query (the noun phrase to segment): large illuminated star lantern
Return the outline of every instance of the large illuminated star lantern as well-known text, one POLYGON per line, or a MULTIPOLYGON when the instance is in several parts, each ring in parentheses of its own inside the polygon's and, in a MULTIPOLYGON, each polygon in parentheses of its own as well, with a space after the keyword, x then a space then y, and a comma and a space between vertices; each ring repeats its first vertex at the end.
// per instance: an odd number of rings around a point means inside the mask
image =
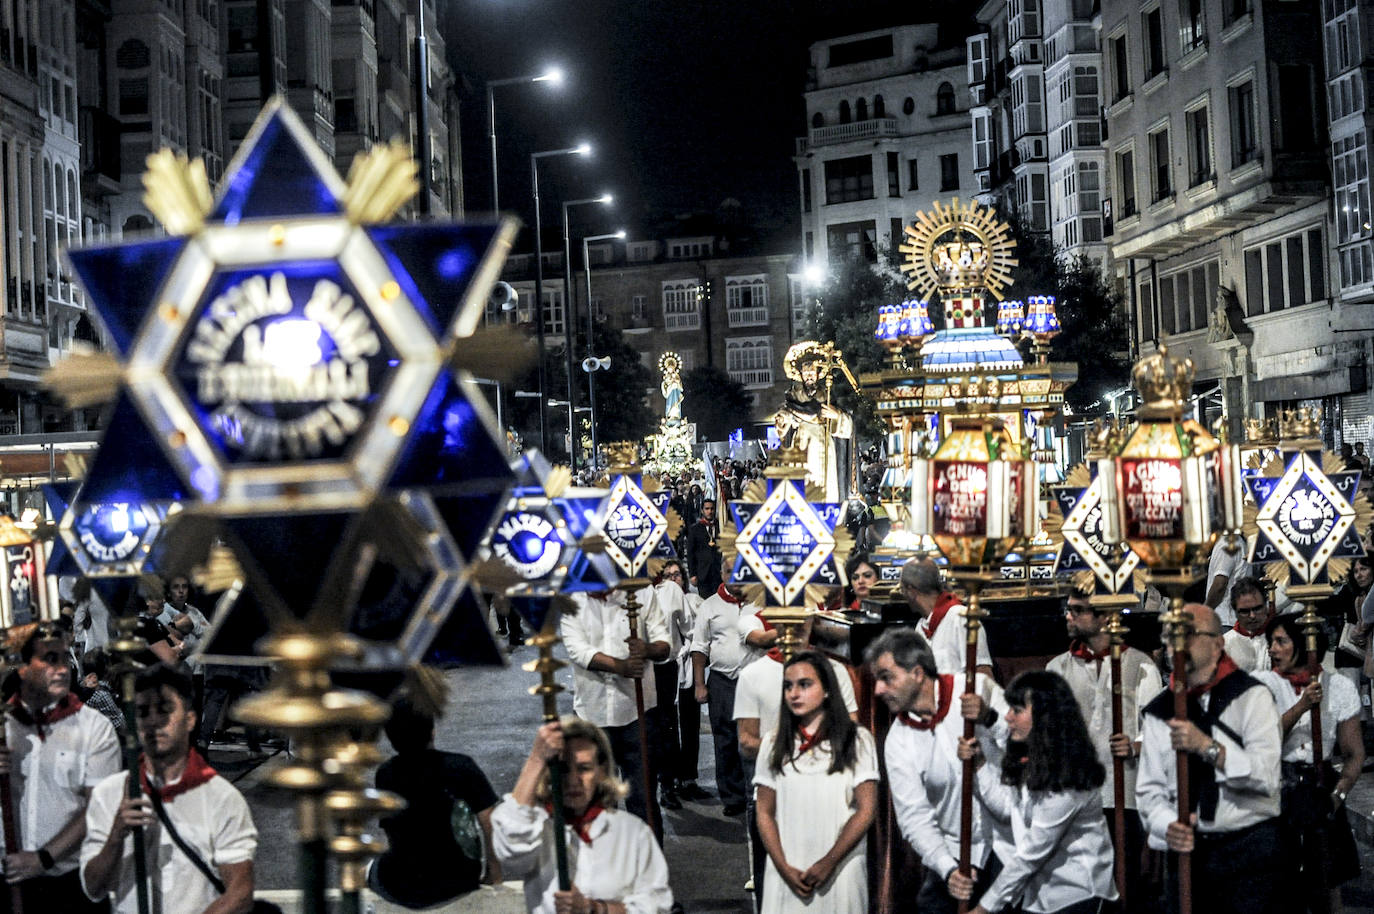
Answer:
POLYGON ((600 542, 598 508, 605 494, 602 490, 570 488, 571 472, 565 467, 553 468, 537 450, 530 450, 515 460, 516 483, 481 552, 486 560, 478 571, 483 583, 505 594, 519 613, 537 631, 542 629, 556 597, 569 593, 608 589, 617 581, 617 574, 600 542), (597 545, 592 551, 583 550, 584 541, 597 545))
POLYGON ((1133 595, 1143 590, 1144 581, 1138 555, 1125 544, 1109 544, 1103 540, 1103 512, 1100 487, 1102 483, 1097 474, 1084 465, 1077 465, 1065 477, 1065 484, 1052 487, 1051 512, 1044 525, 1046 534, 1062 543, 1055 569, 1056 574, 1069 577, 1078 590, 1113 596, 1133 595))
POLYGON ((1339 458, 1316 449, 1284 448, 1279 457, 1264 467, 1259 474, 1245 477, 1245 488, 1256 504, 1247 506, 1247 533, 1251 534, 1251 563, 1266 566, 1266 574, 1278 584, 1293 580, 1302 585, 1323 585, 1345 574, 1350 560, 1366 554, 1358 532, 1369 523, 1371 512, 1369 501, 1359 490, 1360 472, 1346 470, 1339 458))
POLYGON ((724 530, 718 539, 724 555, 733 562, 731 580, 743 586, 746 601, 768 605, 787 606, 824 603, 830 589, 847 583, 842 564, 852 544, 852 538, 841 522, 844 505, 807 500, 821 497, 822 488, 813 485, 805 488, 805 454, 797 449, 777 449, 765 470, 766 482, 752 481, 741 499, 728 502, 732 529, 724 530))
POLYGON ((145 202, 171 237, 72 251, 70 259, 120 357, 107 379, 115 400, 102 445, 89 470, 82 495, 99 504, 134 491, 147 501, 186 500, 188 515, 218 519, 244 564, 259 569, 250 584, 269 609, 314 630, 347 630, 350 590, 359 543, 386 544, 407 512, 403 492, 426 492, 446 525, 461 560, 469 560, 505 501, 512 476, 494 420, 466 369, 490 285, 498 276, 515 224, 387 223, 416 191, 415 164, 403 144, 380 145, 357 158, 345 183, 280 96, 265 106, 212 198, 202 165, 163 151, 149 158, 145 202), (393 501, 385 523, 355 530, 358 514, 381 501, 393 501))
POLYGON ((638 464, 637 444, 631 442, 618 442, 607 446, 612 476, 608 492, 599 505, 595 516, 599 522, 604 554, 610 561, 618 578, 623 582, 642 582, 651 572, 650 561, 664 561, 676 557, 672 542, 681 530, 681 519, 669 505, 672 493, 661 488, 656 479, 645 479, 638 464))
POLYGON ((47 562, 48 574, 76 574, 91 578, 127 578, 157 571, 156 552, 169 515, 179 510, 178 504, 143 500, 137 493, 129 493, 124 499, 94 502, 83 497, 79 489, 73 495, 70 484, 48 484, 43 487, 45 500, 57 523, 57 536, 47 562))

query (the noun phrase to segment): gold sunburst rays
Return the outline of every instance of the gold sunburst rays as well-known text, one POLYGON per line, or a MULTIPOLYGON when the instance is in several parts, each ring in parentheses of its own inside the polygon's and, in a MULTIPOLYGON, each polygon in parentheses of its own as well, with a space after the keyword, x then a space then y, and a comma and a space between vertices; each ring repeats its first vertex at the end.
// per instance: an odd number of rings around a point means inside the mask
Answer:
POLYGON ((937 269, 935 246, 948 236, 970 236, 982 245, 986 256, 986 263, 981 269, 980 283, 1000 302, 1004 288, 1012 284, 1011 271, 1019 262, 1014 256, 1015 244, 1007 224, 998 218, 992 208, 983 206, 977 200, 965 202, 956 197, 948 204, 936 200, 931 211, 919 211, 914 222, 902 228, 906 242, 897 248, 905 257, 899 269, 909 277, 908 289, 917 290, 920 298, 928 298, 943 285, 937 269))
POLYGON ((367 151, 358 153, 351 164, 347 179, 348 188, 341 199, 348 217, 354 224, 373 224, 387 221, 419 192, 418 166, 407 144, 398 139, 386 144, 377 144, 367 151))
POLYGON ((75 409, 101 405, 112 401, 119 391, 123 376, 123 366, 114 354, 83 348, 74 348, 69 355, 56 363, 44 373, 40 384, 60 399, 69 407, 75 409))
POLYGON ((148 156, 142 182, 145 192, 141 201, 171 235, 194 235, 200 231, 213 206, 213 199, 203 159, 188 159, 186 155, 165 147, 148 156))

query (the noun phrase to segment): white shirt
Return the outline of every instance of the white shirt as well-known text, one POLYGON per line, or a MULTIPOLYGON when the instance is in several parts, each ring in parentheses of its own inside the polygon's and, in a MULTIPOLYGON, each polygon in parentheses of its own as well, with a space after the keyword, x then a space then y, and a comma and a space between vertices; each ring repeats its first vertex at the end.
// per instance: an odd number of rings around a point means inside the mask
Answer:
MULTIPOLYGON (((624 591, 614 591, 604 600, 581 593, 572 596, 578 607, 575 613, 561 615, 560 634, 573 665, 574 712, 580 717, 602 727, 622 726, 638 720, 634 680, 609 672, 589 670, 594 654, 601 653, 616 659, 628 658, 629 619, 625 608, 626 596, 624 591)), ((668 630, 651 586, 636 591, 639 604, 639 635, 648 644, 669 641, 668 630)), ((657 706, 655 677, 647 670, 642 678, 644 707, 646 711, 657 706)))
POLYGON ((755 615, 760 609, 752 604, 737 604, 726 600, 717 593, 703 600, 697 611, 690 651, 707 656, 709 672, 735 679, 743 668, 764 652, 745 646, 739 624, 742 617, 755 615))
MULTIPOLYGON (((77 712, 45 727, 44 739, 40 739, 35 729, 6 715, 6 740, 10 748, 13 791, 18 804, 17 824, 22 850, 34 851, 50 842, 75 815, 86 809, 87 792, 121 767, 117 736, 109 720, 93 709, 83 705, 77 712)), ((75 870, 79 862, 78 847, 57 858, 47 875, 61 875, 75 870)))
MULTIPOLYGON (((1321 706, 1323 745, 1323 759, 1332 759, 1335 750, 1337 730, 1340 723, 1361 716, 1361 702, 1355 686, 1347 676, 1324 672, 1320 675, 1323 694, 1321 706)), ((1310 713, 1303 713, 1284 739, 1282 761, 1312 763, 1312 734, 1310 713)), ((1267 686, 1274 697, 1280 718, 1296 704, 1299 696, 1290 682, 1276 672, 1268 671, 1256 677, 1267 686)))
MULTIPOLYGON (((164 802, 164 809, 180 835, 220 877, 224 865, 253 861, 257 843, 257 832, 247 803, 236 788, 219 775, 164 802)), ((220 896, 211 883, 174 842, 160 821, 144 830, 153 911, 159 914, 199 914, 220 896)), ((84 874, 89 863, 105 845, 116 814, 127 787, 127 773, 120 772, 103 780, 94 790, 87 812, 87 831, 80 848, 83 890, 87 890, 84 874)), ((132 833, 125 837, 113 895, 115 914, 135 914, 138 910, 132 833)))
MULTIPOLYGON (((942 674, 963 674, 966 670, 967 624, 964 615, 968 607, 961 603, 955 603, 945 614, 937 627, 931 629, 929 616, 917 625, 917 631, 925 637, 932 650, 938 672, 942 674)), ((985 628, 980 628, 977 650, 977 665, 991 667, 992 663, 985 628)))
POLYGON ((1015 849, 978 903, 990 912, 997 912, 1019 900, 1021 909, 1032 912, 1051 912, 1094 898, 1113 900, 1118 896, 1114 883, 1114 853, 1096 790, 1048 792, 1002 784, 1000 765, 983 764, 975 780, 980 804, 993 818, 1010 824, 1015 849))
MULTIPOLYGON (((776 730, 781 713, 783 678, 783 663, 766 655, 762 659, 746 667, 738 677, 732 719, 757 719, 759 723, 758 733, 760 738, 768 736, 776 730)), ((858 711, 851 678, 846 668, 833 659, 828 658, 847 711, 852 714, 858 711)))
MULTIPOLYGON (((1115 808, 1113 757, 1110 750, 1110 737, 1112 733, 1112 679, 1110 658, 1093 662, 1066 652, 1051 659, 1045 668, 1064 677, 1074 695, 1108 776, 1101 789, 1102 807, 1115 808)), ((1138 739, 1140 731, 1138 697, 1144 694, 1146 703, 1163 689, 1162 679, 1155 664, 1147 654, 1127 646, 1122 653, 1122 731, 1133 743, 1138 739)), ((1126 808, 1133 809, 1138 759, 1129 757, 1122 760, 1126 808)))
POLYGON ((1269 671, 1272 666, 1268 650, 1268 639, 1264 633, 1252 636, 1237 631, 1234 626, 1223 634, 1224 650, 1242 670, 1253 675, 1269 671))
POLYGON ((1236 617, 1230 601, 1230 588, 1241 578, 1252 575, 1250 564, 1245 559, 1244 543, 1240 542, 1233 552, 1227 550, 1225 540, 1221 538, 1213 548, 1209 561, 1207 578, 1209 591, 1215 576, 1224 575, 1227 579, 1226 592, 1215 610, 1220 623, 1224 628, 1235 625, 1236 617))
MULTIPOLYGON (((667 914, 673 903, 666 862, 650 828, 638 817, 620 810, 608 809, 596 817, 587 828, 592 843, 586 844, 572 829, 565 827, 569 874, 572 883, 585 897, 624 903, 628 914, 667 914)), ((506 876, 523 879, 526 909, 533 914, 554 914, 554 894, 558 889, 556 861, 552 838, 552 820, 544 809, 521 805, 508 793, 492 813, 493 848, 506 876)))
MULTIPOLYGON (((931 730, 919 730, 894 720, 885 739, 884 754, 892 803, 901 833, 927 867, 944 879, 957 867, 960 836, 962 764, 957 757, 957 745, 963 735, 964 721, 960 714, 961 679, 956 678, 948 712, 931 730)), ((1000 718, 991 732, 994 740, 980 739, 989 755, 988 764, 1000 765, 1000 749, 1007 727, 1001 716, 1008 710, 1001 689, 988 677, 978 673, 975 682, 977 691, 1000 718)), ((971 860, 975 867, 984 866, 995 838, 979 804, 974 804, 973 833, 971 860)))
POLYGON ((696 595, 686 593, 678 583, 666 580, 655 586, 655 597, 664 616, 670 640, 670 650, 668 660, 676 660, 679 664, 677 685, 680 689, 692 686, 692 670, 690 664, 689 652, 695 619, 695 610, 702 600, 696 595))
MULTIPOLYGON (((1199 818, 1198 831, 1206 833, 1231 832, 1254 825, 1279 814, 1281 731, 1277 707, 1268 689, 1255 687, 1236 698, 1221 715, 1221 721, 1242 737, 1244 749, 1217 727, 1211 736, 1225 748, 1225 766, 1214 772, 1220 795, 1213 820, 1199 818)), ((1176 762, 1168 722, 1148 713, 1142 716, 1142 745, 1136 799, 1151 849, 1166 850, 1165 835, 1169 824, 1177 820, 1177 793, 1176 762)), ((1206 709, 1211 692, 1200 695, 1200 704, 1206 709)))

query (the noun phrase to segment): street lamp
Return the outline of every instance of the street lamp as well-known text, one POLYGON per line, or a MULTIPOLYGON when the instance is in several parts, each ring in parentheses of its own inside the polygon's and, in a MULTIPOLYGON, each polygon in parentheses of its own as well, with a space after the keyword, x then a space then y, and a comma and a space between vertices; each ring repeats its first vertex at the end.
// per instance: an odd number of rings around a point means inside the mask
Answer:
POLYGON ((495 214, 499 215, 499 195, 497 173, 497 145, 494 109, 494 88, 502 86, 520 84, 530 84, 544 82, 554 87, 561 86, 564 76, 561 69, 552 68, 541 74, 506 78, 488 81, 486 85, 486 94, 491 165, 492 197, 492 207, 495 214))
MULTIPOLYGON (((534 307, 537 336, 538 360, 538 385, 541 396, 546 392, 545 366, 544 361, 546 348, 543 315, 542 292, 543 283, 542 272, 542 247, 538 164, 540 159, 554 156, 575 155, 588 156, 592 152, 589 144, 583 143, 578 146, 530 153, 534 213, 534 230, 536 269, 534 299, 534 307)), ((539 405, 540 449, 547 452, 546 423, 546 409, 542 398, 539 405)))
MULTIPOLYGON (((608 206, 612 204, 614 199, 611 194, 607 193, 595 198, 589 198, 567 201, 562 204, 562 218, 564 257, 564 289, 567 371, 567 396, 570 402, 575 399, 574 372, 574 329, 577 310, 572 294, 570 250, 569 211, 570 207, 582 205, 599 204, 608 206)), ((571 468, 575 473, 577 469, 577 461, 575 453, 571 461, 571 468)), ((590 310, 590 298, 587 304, 590 310)))
POLYGON ((595 468, 598 451, 598 441, 595 410, 594 379, 594 371, 602 369, 609 369, 609 358, 599 359, 594 355, 593 340, 593 327, 594 317, 591 305, 591 277, 588 246, 591 242, 610 240, 624 240, 626 236, 624 229, 616 232, 582 237, 582 248, 584 272, 588 305, 588 318, 586 348, 587 356, 583 363, 583 368, 588 374, 589 407, 591 426, 592 452, 590 456, 591 465, 595 468))

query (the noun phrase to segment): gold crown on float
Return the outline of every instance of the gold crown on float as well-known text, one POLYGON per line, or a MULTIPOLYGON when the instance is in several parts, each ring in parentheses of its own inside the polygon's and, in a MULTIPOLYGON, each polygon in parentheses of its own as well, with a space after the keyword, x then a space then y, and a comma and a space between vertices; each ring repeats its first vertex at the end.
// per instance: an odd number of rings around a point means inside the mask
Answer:
POLYGON ((797 479, 804 478, 806 474, 806 451, 798 447, 779 447, 771 452, 763 474, 768 478, 790 478, 797 479))
POLYGON ((1133 382, 1142 399, 1139 416, 1147 419, 1170 418, 1176 419, 1182 416, 1186 400, 1190 393, 1195 371, 1193 361, 1189 358, 1175 358, 1169 354, 1167 346, 1161 345, 1156 352, 1138 361, 1132 371, 1133 382))
POLYGON ((1284 440, 1311 439, 1320 437, 1320 429, 1321 413, 1319 408, 1309 407, 1304 407, 1293 410, 1285 410, 1281 412, 1278 421, 1279 437, 1284 440))
POLYGON ((638 443, 631 441, 620 441, 604 444, 610 469, 614 472, 623 473, 638 469, 638 443))
POLYGON ((957 240, 937 245, 933 251, 934 271, 941 287, 953 289, 979 288, 983 286, 992 255, 981 242, 957 240))
POLYGON ((1272 442, 1278 438, 1278 432, 1277 419, 1265 419, 1249 418, 1244 421, 1245 442, 1250 443, 1272 442))

